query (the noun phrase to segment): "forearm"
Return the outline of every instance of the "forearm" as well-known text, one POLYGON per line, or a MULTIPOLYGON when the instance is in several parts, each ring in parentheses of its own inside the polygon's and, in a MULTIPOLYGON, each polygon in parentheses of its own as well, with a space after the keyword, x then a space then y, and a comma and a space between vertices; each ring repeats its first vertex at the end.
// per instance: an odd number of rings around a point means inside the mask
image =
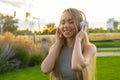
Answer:
POLYGON ((80 39, 76 39, 74 46, 72 60, 72 67, 73 69, 78 71, 82 69, 83 67, 87 65, 87 63, 83 55, 82 51, 81 40, 80 39))
POLYGON ((48 73, 52 71, 54 67, 56 60, 57 59, 59 54, 62 47, 62 46, 57 43, 55 43, 50 50, 48 55, 42 63, 41 65, 41 69, 44 73, 48 73))

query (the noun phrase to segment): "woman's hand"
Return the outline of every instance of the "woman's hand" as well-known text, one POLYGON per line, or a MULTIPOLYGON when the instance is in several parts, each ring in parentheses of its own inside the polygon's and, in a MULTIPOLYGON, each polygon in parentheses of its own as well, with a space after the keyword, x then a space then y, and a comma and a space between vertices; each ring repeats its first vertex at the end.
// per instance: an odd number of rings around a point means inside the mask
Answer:
POLYGON ((56 31, 56 41, 59 45, 63 45, 64 43, 65 38, 64 37, 60 29, 58 28, 56 31))
POLYGON ((83 40, 83 39, 87 38, 87 25, 84 25, 84 27, 83 25, 80 31, 80 32, 77 33, 76 38, 77 39, 83 40))

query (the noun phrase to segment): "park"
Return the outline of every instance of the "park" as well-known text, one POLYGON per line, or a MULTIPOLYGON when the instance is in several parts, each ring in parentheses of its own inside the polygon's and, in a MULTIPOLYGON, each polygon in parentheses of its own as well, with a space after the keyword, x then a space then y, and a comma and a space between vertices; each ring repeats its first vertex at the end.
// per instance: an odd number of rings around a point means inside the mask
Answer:
MULTIPOLYGON (((54 22, 47 22, 45 25, 41 26, 42 21, 40 21, 41 19, 37 17, 32 16, 31 12, 30 11, 26 11, 26 13, 24 15, 24 20, 23 20, 25 24, 21 26, 25 27, 24 28, 27 26, 27 28, 25 29, 20 29, 18 23, 20 21, 17 17, 18 13, 16 11, 12 11, 14 12, 13 15, 5 14, 0 12, 0 80, 49 80, 50 75, 42 73, 41 68, 41 64, 42 62, 48 54, 50 47, 55 41, 55 36, 57 28, 58 30, 58 25, 54 22), (34 28, 37 28, 37 30, 32 29, 34 28)), ((103 26, 99 25, 99 27, 92 28, 94 27, 92 26, 88 27, 88 36, 91 43, 95 44, 95 45, 97 49, 96 68, 96 80, 120 80, 120 76, 119 78, 120 72, 119 64, 120 66, 120 19, 119 21, 115 21, 114 18, 109 18, 107 21, 108 26, 110 26, 105 29, 103 26), (111 23, 112 24, 112 28, 111 25, 111 23)), ((29 8, 31 8, 31 6, 29 3, 29 8)), ((2 1, 3 3, 5 2, 3 1, 2 1)))
MULTIPOLYGON (((54 39, 54 35, 43 35, 35 36, 35 40, 33 43, 33 37, 29 36, 15 36, 11 33, 10 32, 6 32, 3 36, 0 37, 0 42, 1 46, 4 45, 9 44, 9 48, 12 53, 12 51, 10 46, 14 45, 15 48, 13 49, 20 50, 15 54, 19 55, 15 58, 13 59, 18 59, 22 63, 18 65, 17 66, 15 62, 11 63, 10 64, 9 59, 5 62, 6 61, 2 62, 2 58, 0 57, 0 76, 0 80, 37 80, 47 80, 49 79, 49 75, 46 75, 41 72, 40 64, 43 59, 47 53, 50 45, 53 43, 54 39), (8 61, 9 63, 9 67, 8 69, 8 65, 4 65, 4 66, 2 65, 7 63, 8 61), (46 43, 46 45, 44 44, 43 46, 43 43, 46 43), (15 42, 16 43, 15 45, 13 44, 15 42), (22 53, 21 55, 19 54, 22 53), (26 55, 29 54, 31 55, 26 55), (30 56, 32 57, 27 57, 30 56), (31 39, 31 43, 30 41, 31 39), (33 46, 30 46, 31 45, 33 46), (42 46, 39 46, 40 45, 42 46), (12 66, 13 65, 15 66, 12 66)), ((96 76, 97 80, 114 80, 114 79, 118 80, 120 79, 118 75, 119 74, 120 56, 115 56, 116 55, 112 56, 99 56, 97 57, 97 61, 96 76), (111 76, 107 77, 105 77, 109 75, 111 76)), ((105 37, 105 33, 101 33, 103 36, 97 40, 99 38, 95 37, 101 34, 100 33, 98 34, 89 34, 91 38, 90 38, 92 43, 93 42, 97 47, 98 48, 97 53, 99 53, 100 55, 101 52, 108 53, 108 54, 112 52, 113 53, 120 53, 120 46, 119 33, 108 33, 107 34, 105 37), (110 35, 114 35, 112 36, 114 37, 110 37, 109 38, 110 35), (116 34, 118 35, 118 36, 118 37, 115 37, 116 34), (107 36, 107 35, 109 36, 106 39, 107 36), (96 38, 96 40, 94 39, 92 38, 96 38), (112 38, 110 39, 109 40, 107 39, 110 38, 112 38)), ((5 46, 0 49, 4 49, 5 46)), ((5 60, 4 58, 3 60, 5 60)), ((9 53, 10 55, 10 52, 9 53)))

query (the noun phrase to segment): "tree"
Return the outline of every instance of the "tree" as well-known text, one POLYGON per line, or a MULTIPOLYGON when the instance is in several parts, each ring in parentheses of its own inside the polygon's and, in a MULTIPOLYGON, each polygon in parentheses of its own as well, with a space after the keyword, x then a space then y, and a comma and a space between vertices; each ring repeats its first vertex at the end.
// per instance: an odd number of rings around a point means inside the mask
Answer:
POLYGON ((46 25, 48 33, 53 34, 56 32, 54 31, 58 28, 55 26, 55 23, 50 23, 46 25))
POLYGON ((18 24, 18 19, 17 19, 14 17, 13 16, 0 14, 0 22, 3 21, 4 21, 3 24, 3 29, 2 27, 3 31, 4 32, 8 31, 14 33, 17 29, 18 27, 17 22, 18 24))

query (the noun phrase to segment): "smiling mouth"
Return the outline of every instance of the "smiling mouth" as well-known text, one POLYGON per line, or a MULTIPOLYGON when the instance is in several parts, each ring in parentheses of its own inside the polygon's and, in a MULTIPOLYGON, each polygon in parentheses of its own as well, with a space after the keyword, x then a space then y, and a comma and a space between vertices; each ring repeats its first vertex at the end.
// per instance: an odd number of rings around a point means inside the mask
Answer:
POLYGON ((71 30, 64 30, 64 32, 71 32, 71 30))
POLYGON ((68 34, 73 30, 64 30, 63 32, 66 34, 68 34))

